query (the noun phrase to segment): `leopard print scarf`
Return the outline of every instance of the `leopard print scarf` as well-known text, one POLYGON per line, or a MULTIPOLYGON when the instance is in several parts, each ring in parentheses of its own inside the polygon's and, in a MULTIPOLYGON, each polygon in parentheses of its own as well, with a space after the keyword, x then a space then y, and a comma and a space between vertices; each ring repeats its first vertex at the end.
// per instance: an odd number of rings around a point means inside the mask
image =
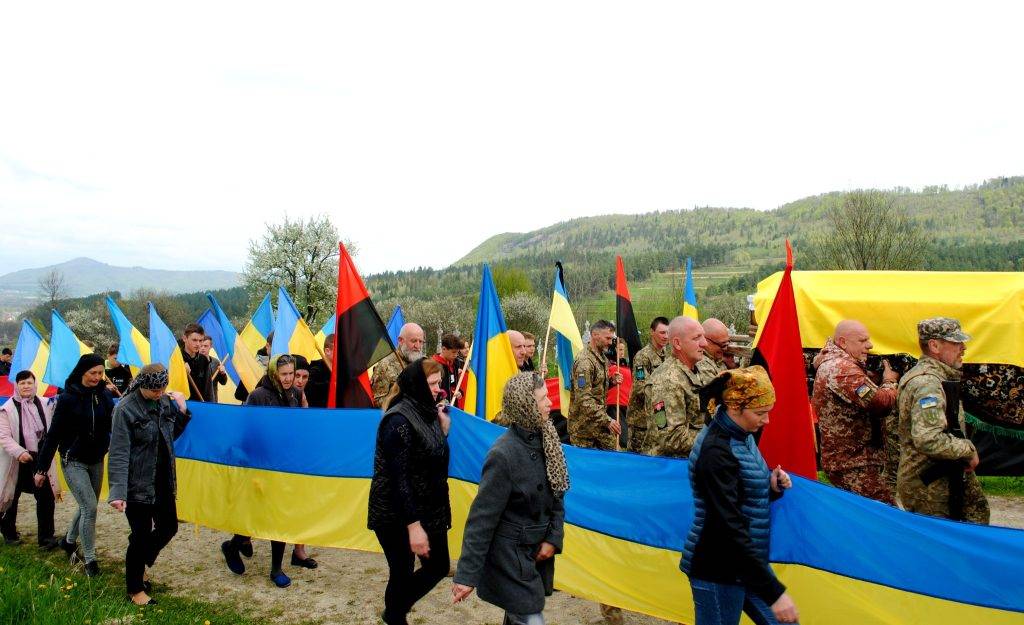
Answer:
POLYGON ((537 407, 534 391, 543 387, 543 379, 533 371, 519 374, 510 379, 504 389, 502 405, 504 415, 508 422, 526 430, 539 431, 542 436, 542 443, 548 481, 553 491, 564 494, 569 488, 569 476, 564 454, 558 434, 550 419, 543 419, 537 407))

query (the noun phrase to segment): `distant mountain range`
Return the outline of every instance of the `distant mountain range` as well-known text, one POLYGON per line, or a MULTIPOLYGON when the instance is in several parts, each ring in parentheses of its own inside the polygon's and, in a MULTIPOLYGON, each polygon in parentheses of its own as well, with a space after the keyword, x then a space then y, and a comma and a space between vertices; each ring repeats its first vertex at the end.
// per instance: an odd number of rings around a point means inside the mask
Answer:
POLYGON ((0 276, 0 297, 21 300, 41 299, 39 280, 53 270, 59 272, 64 276, 68 297, 78 297, 109 291, 118 291, 126 294, 137 289, 144 288, 168 292, 173 294, 235 287, 241 284, 241 274, 235 272, 215 270, 191 271, 164 270, 110 265, 89 258, 82 257, 44 267, 20 270, 0 276))

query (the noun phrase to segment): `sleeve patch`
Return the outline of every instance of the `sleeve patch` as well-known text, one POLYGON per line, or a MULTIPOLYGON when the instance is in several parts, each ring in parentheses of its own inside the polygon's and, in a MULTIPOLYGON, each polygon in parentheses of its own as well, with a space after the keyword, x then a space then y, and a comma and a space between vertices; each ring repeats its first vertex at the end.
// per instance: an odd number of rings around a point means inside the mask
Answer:
POLYGON ((868 394, 871 390, 869 386, 865 384, 856 389, 856 393, 858 397, 863 398, 868 394))
POLYGON ((645 379, 645 375, 646 375, 645 371, 643 367, 641 367, 637 369, 637 371, 635 377, 637 381, 641 381, 645 379))
POLYGON ((655 403, 653 407, 655 412, 664 411, 665 409, 665 403, 664 401, 660 401, 656 403, 655 403))
POLYGON ((584 375, 579 375, 577 378, 577 388, 580 389, 584 389, 586 386, 586 379, 584 375))
POLYGON ((938 397, 934 396, 926 396, 919 400, 919 407, 922 409, 933 408, 937 406, 939 402, 938 397))

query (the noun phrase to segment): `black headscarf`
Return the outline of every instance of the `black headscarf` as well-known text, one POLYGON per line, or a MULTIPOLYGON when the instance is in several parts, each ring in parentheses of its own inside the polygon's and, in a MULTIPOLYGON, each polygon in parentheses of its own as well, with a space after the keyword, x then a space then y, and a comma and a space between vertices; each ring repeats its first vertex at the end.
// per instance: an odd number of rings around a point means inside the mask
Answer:
POLYGON ((294 367, 295 371, 301 370, 310 371, 309 361, 303 356, 299 354, 291 354, 295 362, 295 366, 294 367))
POLYGON ((435 398, 430 390, 423 367, 423 357, 408 364, 398 376, 396 382, 399 388, 399 392, 393 403, 403 398, 407 399, 414 404, 424 420, 429 422, 437 419, 435 398))
POLYGON ((89 370, 97 366, 104 366, 105 362, 103 358, 94 353, 89 353, 81 356, 79 360, 65 382, 64 389, 69 389, 74 385, 82 388, 87 391, 91 391, 100 388, 104 388, 102 382, 91 389, 84 387, 82 380, 85 373, 89 370))

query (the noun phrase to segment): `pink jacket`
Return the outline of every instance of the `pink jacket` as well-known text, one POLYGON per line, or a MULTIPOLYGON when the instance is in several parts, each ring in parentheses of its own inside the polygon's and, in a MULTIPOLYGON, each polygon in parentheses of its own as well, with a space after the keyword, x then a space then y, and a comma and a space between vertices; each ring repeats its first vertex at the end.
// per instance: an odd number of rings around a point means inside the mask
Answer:
MULTIPOLYGON (((0 513, 5 512, 12 502, 16 488, 19 465, 18 457, 26 451, 18 442, 21 425, 17 409, 14 404, 15 400, 11 398, 0 407, 0 461, 0 513)), ((49 482, 56 498, 60 494, 60 488, 56 471, 56 464, 52 462, 48 472, 49 482)), ((46 399, 40 398, 43 406, 43 417, 45 428, 49 428, 52 416, 53 408, 52 403, 46 399)))

